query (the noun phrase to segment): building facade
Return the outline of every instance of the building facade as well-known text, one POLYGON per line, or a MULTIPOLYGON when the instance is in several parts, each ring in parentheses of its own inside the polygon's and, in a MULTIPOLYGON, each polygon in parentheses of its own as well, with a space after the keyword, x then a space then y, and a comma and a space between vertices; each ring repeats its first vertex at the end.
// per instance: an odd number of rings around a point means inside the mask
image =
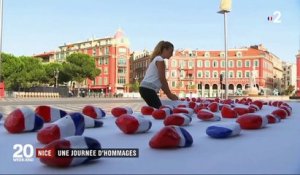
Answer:
POLYGON ((296 79, 297 77, 297 75, 296 64, 291 63, 283 62, 283 89, 287 89, 290 85, 294 86, 296 90, 297 83, 296 79))
POLYGON ((89 39, 84 41, 69 43, 59 46, 59 50, 52 52, 36 55, 36 57, 40 57, 51 62, 64 62, 67 56, 73 53, 84 53, 92 56, 95 60, 96 67, 101 70, 101 74, 93 80, 87 79, 81 84, 81 88, 89 89, 87 90, 91 91, 105 93, 105 94, 110 93, 123 93, 125 90, 125 86, 129 81, 129 60, 130 56, 129 41, 127 37, 125 36, 123 31, 120 28, 113 37, 107 37, 95 39, 96 38, 89 39))
MULTIPOLYGON (((177 94, 195 94, 196 96, 207 97, 213 97, 220 96, 225 89, 224 80, 223 81, 223 85, 220 84, 220 75, 225 76, 225 53, 222 51, 210 51, 188 50, 176 50, 173 56, 169 60, 165 60, 166 66, 166 76, 171 90, 177 94)), ((248 89, 251 74, 255 74, 256 85, 258 89, 270 94, 274 88, 281 88, 282 84, 281 80, 283 75, 282 63, 280 63, 280 59, 273 54, 269 52, 261 45, 238 49, 230 49, 228 52, 228 89, 229 95, 234 94, 240 89, 242 91, 248 89), (275 81, 276 79, 280 79, 280 81, 275 81), (273 70, 275 66, 276 71, 273 70)), ((138 76, 139 80, 144 76, 146 68, 150 61, 148 56, 144 56, 139 59, 137 59, 132 62, 133 72, 138 76)))
POLYGON ((297 80, 296 93, 296 94, 299 98, 300 96, 300 49, 298 53, 296 56, 296 65, 297 73, 297 77, 296 82, 297 80))

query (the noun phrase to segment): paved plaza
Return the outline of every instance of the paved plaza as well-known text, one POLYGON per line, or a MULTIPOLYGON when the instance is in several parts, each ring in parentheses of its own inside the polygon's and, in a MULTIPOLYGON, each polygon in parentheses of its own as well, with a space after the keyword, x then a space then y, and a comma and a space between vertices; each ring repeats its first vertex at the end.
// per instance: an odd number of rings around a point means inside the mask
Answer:
POLYGON ((144 101, 140 98, 80 98, 74 97, 76 98, 69 98, 47 99, 40 99, 36 98, 30 99, 22 99, 12 98, 2 99, 0 102, 0 112, 4 114, 4 116, 6 116, 15 109, 18 108, 25 106, 30 107, 28 108, 35 109, 37 106, 42 105, 48 105, 61 109, 65 110, 67 112, 77 112, 81 111, 84 106, 90 104, 88 105, 93 105, 101 108, 106 112, 109 114, 112 108, 122 106, 127 106, 131 107, 134 111, 138 111, 139 112, 141 108, 141 106, 145 105, 144 101))

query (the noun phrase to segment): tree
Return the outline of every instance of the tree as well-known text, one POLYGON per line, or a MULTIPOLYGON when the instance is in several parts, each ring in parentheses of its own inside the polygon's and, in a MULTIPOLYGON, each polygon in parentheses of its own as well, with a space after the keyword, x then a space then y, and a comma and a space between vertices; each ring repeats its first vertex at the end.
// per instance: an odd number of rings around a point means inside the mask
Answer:
POLYGON ((70 80, 73 81, 75 81, 80 85, 81 82, 87 78, 91 79, 92 80, 97 76, 100 74, 100 70, 96 68, 94 58, 86 54, 78 53, 74 53, 66 57, 66 62, 63 66, 64 74, 65 72, 66 76, 70 76, 70 80))
POLYGON ((2 75, 1 79, 3 79, 7 90, 18 90, 21 88, 21 84, 25 82, 25 77, 22 76, 22 72, 24 65, 19 58, 9 54, 2 53, 2 64, 1 75, 2 75))
POLYGON ((23 56, 19 57, 21 61, 24 65, 23 70, 22 68, 22 73, 25 78, 26 82, 21 84, 21 87, 24 88, 29 88, 31 87, 40 85, 42 82, 44 78, 45 80, 46 74, 45 69, 43 65, 42 64, 42 60, 38 58, 30 57, 26 56, 23 56))
POLYGON ((292 94, 295 90, 295 86, 291 85, 290 84, 286 90, 285 89, 285 94, 288 95, 292 94))
POLYGON ((55 71, 59 71, 58 76, 58 84, 70 81, 70 76, 66 76, 65 73, 63 65, 59 63, 47 63, 49 64, 44 64, 46 75, 45 80, 44 78, 43 82, 48 84, 51 85, 55 85, 56 81, 55 76, 55 71))
POLYGON ((138 92, 139 90, 140 83, 137 81, 135 81, 135 82, 131 84, 132 91, 134 92, 138 92))
POLYGON ((39 85, 41 82, 45 77, 45 71, 43 66, 42 65, 41 60, 36 58, 23 56, 19 57, 16 57, 10 54, 7 54, 3 53, 2 56, 3 59, 1 73, 5 83, 8 90, 19 90, 23 88, 28 88, 34 86, 39 85))

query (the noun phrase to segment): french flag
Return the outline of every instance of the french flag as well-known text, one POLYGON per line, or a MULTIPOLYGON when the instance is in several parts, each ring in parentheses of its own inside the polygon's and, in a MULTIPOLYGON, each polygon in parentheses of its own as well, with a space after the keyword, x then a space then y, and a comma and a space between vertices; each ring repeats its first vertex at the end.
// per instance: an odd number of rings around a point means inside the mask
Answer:
POLYGON ((106 115, 105 111, 102 109, 98 107, 96 107, 92 105, 87 105, 82 109, 82 113, 85 114, 85 115, 90 117, 96 119, 104 118, 106 115))
POLYGON ((4 126, 8 132, 13 133, 21 133, 27 131, 36 131, 42 128, 44 124, 44 122, 42 118, 31 109, 27 107, 21 107, 23 108, 19 108, 11 112, 7 117, 4 123, 4 126))
POLYGON ((70 114, 72 115, 67 115, 64 117, 54 122, 44 126, 41 130, 38 131, 37 136, 37 140, 43 144, 47 144, 55 140, 56 140, 67 137, 77 135, 82 135, 84 131, 85 127, 85 123, 84 118, 82 115, 74 115, 70 114))
POLYGON ((267 114, 266 116, 268 120, 268 122, 269 124, 278 123, 281 121, 281 118, 273 114, 267 114))
POLYGON ((124 114, 119 117, 115 120, 115 122, 119 129, 125 133, 125 134, 129 134, 142 133, 149 131, 152 125, 152 122, 141 115, 139 114, 133 113, 135 114, 124 114))
POLYGON ((152 115, 154 119, 165 119, 165 118, 173 113, 172 110, 173 109, 167 108, 161 108, 163 109, 158 109, 153 112, 152 115))
POLYGON ((179 108, 174 108, 173 111, 173 113, 184 113, 190 116, 192 116, 194 114, 194 110, 190 108, 182 107, 177 107, 179 108))
POLYGON ((164 125, 166 126, 171 125, 182 126, 186 126, 190 124, 192 120, 192 118, 186 114, 184 113, 175 113, 177 114, 173 114, 168 116, 164 119, 164 125))
POLYGON ((267 117, 256 114, 252 114, 248 113, 250 114, 246 114, 239 116, 236 122, 239 123, 241 128, 244 129, 259 129, 264 127, 268 124, 268 120, 267 117))
POLYGON ((209 110, 207 109, 200 109, 202 110, 198 111, 197 116, 198 119, 205 121, 220 121, 221 119, 221 117, 219 115, 215 114, 209 110))
POLYGON ((35 114, 36 113, 43 118, 44 122, 53 122, 65 116, 66 114, 67 116, 67 112, 63 110, 57 108, 44 105, 40 105, 42 106, 37 106, 35 110, 35 114))
POLYGON ((193 139, 189 132, 183 128, 178 126, 171 125, 169 126, 165 126, 152 137, 149 142, 149 146, 152 148, 159 149, 161 149, 179 148, 190 147, 193 143, 193 139))
POLYGON ((133 112, 132 108, 128 107, 116 107, 112 109, 111 112, 114 117, 118 117, 122 115, 123 114, 133 114, 133 112))
POLYGON ((209 126, 206 130, 206 134, 211 137, 214 138, 226 138, 234 136, 239 135, 241 131, 240 125, 237 123, 224 123, 220 124, 215 124, 211 126, 209 126))
MULTIPOLYGON (((62 139, 56 140, 45 146, 43 149, 49 149, 54 150, 55 153, 57 149, 82 149, 86 150, 95 149, 101 149, 101 145, 99 141, 93 138, 82 136, 71 136, 62 139)), ((75 157, 71 156, 67 157, 62 157, 55 156, 51 157, 44 157, 40 158, 40 162, 46 165, 56 167, 66 167, 79 165, 85 163, 94 159, 98 159, 101 157, 75 157)))
POLYGON ((85 128, 96 128, 101 127, 103 126, 103 122, 100 120, 99 120, 92 118, 91 117, 78 112, 73 112, 75 113, 70 113, 69 115, 74 118, 78 117, 79 119, 81 115, 84 119, 84 122, 85 128))

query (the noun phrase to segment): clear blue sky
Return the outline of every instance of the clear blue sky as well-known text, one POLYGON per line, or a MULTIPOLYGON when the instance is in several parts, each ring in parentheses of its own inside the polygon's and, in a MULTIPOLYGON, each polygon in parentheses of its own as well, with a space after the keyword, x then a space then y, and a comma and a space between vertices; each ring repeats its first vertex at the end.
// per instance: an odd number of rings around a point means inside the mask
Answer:
MULTIPOLYGON (((160 40, 168 40, 174 43, 176 48, 184 48, 206 50, 224 50, 223 16, 218 13, 220 0, 4 0, 3 51, 17 55, 30 55, 57 49, 62 44, 71 42, 82 41, 93 36, 97 38, 108 36, 113 36, 118 28, 122 28, 129 38, 132 51, 145 49, 152 50, 156 43, 160 40)), ((270 51, 284 60, 295 62, 295 56, 298 52, 300 43, 300 0, 232 0, 232 10, 228 15, 228 47, 230 48, 246 46, 263 43, 270 51), (274 11, 281 11, 281 23, 276 24, 268 21, 267 17, 272 16, 274 11)))

